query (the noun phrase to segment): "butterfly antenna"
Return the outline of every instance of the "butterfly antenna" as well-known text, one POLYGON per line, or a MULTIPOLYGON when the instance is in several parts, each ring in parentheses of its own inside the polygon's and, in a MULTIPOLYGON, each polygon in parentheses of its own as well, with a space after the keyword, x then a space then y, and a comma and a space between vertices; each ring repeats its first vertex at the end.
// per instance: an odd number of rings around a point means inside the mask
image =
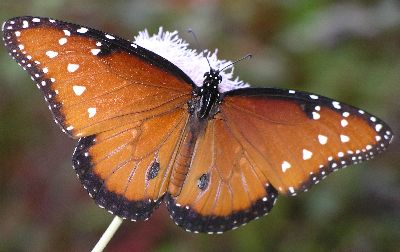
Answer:
POLYGON ((200 43, 199 43, 196 35, 194 31, 190 28, 188 29, 188 33, 191 33, 197 46, 201 51, 203 55, 206 59, 211 70, 212 68, 208 59, 208 57, 204 56, 204 51, 200 45, 200 43))
POLYGON ((248 54, 243 57, 231 63, 219 70, 220 72, 227 68, 232 66, 237 63, 243 60, 246 60, 251 58, 252 56, 252 54, 248 54))

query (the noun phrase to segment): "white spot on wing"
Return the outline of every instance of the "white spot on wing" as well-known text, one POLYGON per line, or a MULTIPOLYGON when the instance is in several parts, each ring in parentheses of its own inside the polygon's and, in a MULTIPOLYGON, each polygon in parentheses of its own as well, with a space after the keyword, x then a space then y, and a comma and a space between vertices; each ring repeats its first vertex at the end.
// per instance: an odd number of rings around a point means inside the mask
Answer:
POLYGON ((316 95, 309 95, 311 99, 318 99, 318 96, 316 95))
POLYGON ((313 154, 312 152, 306 149, 303 149, 303 160, 307 160, 311 158, 313 154))
POLYGON ((74 72, 79 68, 79 64, 73 64, 69 63, 67 67, 68 72, 70 72, 70 73, 74 72))
POLYGON ((88 29, 84 27, 82 27, 78 29, 77 32, 80 33, 84 34, 85 33, 89 30, 88 29))
POLYGON ((60 38, 58 42, 59 42, 60 45, 63 45, 67 43, 67 38, 60 38))
POLYGON ((24 20, 23 23, 22 29, 23 28, 28 28, 29 26, 29 25, 28 21, 24 20))
POLYGON ((350 141, 350 138, 346 135, 340 135, 341 142, 345 143, 350 141))
POLYGON ((70 36, 71 34, 69 30, 63 30, 63 31, 66 36, 70 36))
POLYGON ((323 135, 318 135, 318 139, 320 144, 323 145, 325 145, 327 143, 328 139, 328 137, 323 135))
POLYGON ((105 37, 112 40, 116 38, 111 35, 107 34, 106 33, 105 37))
POLYGON ((89 116, 88 114, 89 118, 90 118, 94 117, 97 111, 96 108, 91 108, 93 107, 89 108, 88 107, 88 111, 87 109, 89 116))
POLYGON ((73 88, 74 93, 78 96, 82 95, 86 89, 86 87, 84 86, 74 85, 73 88))
POLYGON ((101 50, 97 48, 95 49, 91 49, 91 53, 94 55, 97 55, 101 50))
POLYGON ((291 168, 291 164, 289 162, 285 161, 283 161, 282 165, 281 163, 282 172, 286 172, 286 170, 291 168))
POLYGON ((52 51, 50 50, 45 53, 49 58, 53 58, 57 56, 58 54, 58 52, 52 51))
POLYGON ((340 103, 336 101, 333 101, 332 103, 333 107, 337 109, 341 109, 340 103))
POLYGON ((320 119, 320 114, 316 112, 312 112, 313 119, 316 120, 320 119))
POLYGON ((383 127, 382 124, 376 124, 375 127, 375 129, 378 133, 382 128, 383 127))
POLYGON ((346 119, 342 119, 341 121, 341 125, 342 127, 346 127, 348 125, 348 121, 346 119))

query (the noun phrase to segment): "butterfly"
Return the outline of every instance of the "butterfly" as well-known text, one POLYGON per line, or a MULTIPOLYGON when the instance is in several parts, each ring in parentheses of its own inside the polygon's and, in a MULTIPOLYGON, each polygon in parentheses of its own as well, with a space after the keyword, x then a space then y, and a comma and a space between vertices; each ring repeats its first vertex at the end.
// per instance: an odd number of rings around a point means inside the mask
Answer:
POLYGON ((81 183, 99 206, 124 219, 147 220, 155 209, 164 201, 173 221, 185 230, 195 232, 219 233, 236 228, 270 212, 279 195, 294 195, 306 191, 333 171, 371 159, 386 149, 394 135, 386 123, 365 111, 323 96, 300 91, 271 88, 242 88, 221 92, 222 71, 212 67, 204 73, 202 83, 197 83, 177 66, 161 56, 134 43, 114 35, 83 26, 41 17, 16 17, 5 22, 2 28, 5 45, 9 53, 37 84, 49 106, 55 121, 68 136, 79 140, 73 154, 73 167, 81 183))

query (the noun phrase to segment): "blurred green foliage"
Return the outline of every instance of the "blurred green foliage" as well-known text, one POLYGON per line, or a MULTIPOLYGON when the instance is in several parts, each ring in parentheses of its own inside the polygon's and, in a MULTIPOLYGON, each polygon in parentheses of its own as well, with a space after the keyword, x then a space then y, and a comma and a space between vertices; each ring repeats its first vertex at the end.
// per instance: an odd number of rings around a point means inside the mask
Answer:
MULTIPOLYGON (((53 0, 21 1, 1 0, 0 5, 0 21, 23 15, 46 16, 82 24, 117 34, 129 39, 145 28, 155 33, 160 25, 169 30, 178 30, 189 43, 194 41, 185 31, 192 27, 204 48, 219 48, 219 57, 232 60, 251 52, 254 59, 236 65, 236 73, 245 81, 255 86, 271 86, 304 90, 331 97, 361 107, 387 121, 398 136, 400 132, 400 4, 397 0, 369 1, 326 1, 322 0, 302 1, 287 0, 283 1, 213 1, 209 0, 195 1, 174 0, 166 1, 109 1, 53 0)), ((388 151, 375 160, 340 171, 302 195, 289 198, 281 197, 269 216, 222 235, 189 234, 174 225, 163 206, 158 210, 149 221, 141 223, 125 223, 111 242, 108 251, 350 251, 398 251, 400 246, 400 145, 397 138, 388 151)), ((89 251, 113 217, 95 205, 78 182, 71 167, 71 154, 75 143, 62 134, 51 118, 40 94, 28 76, 9 58, 4 47, 0 51, 0 158, 2 162, 0 171, 0 251, 89 251)))

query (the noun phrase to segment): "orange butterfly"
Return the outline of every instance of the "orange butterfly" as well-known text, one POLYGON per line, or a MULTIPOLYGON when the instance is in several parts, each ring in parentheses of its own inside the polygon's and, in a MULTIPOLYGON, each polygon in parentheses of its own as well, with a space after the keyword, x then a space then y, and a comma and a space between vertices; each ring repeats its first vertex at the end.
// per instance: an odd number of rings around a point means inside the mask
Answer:
POLYGON ((17 17, 3 23, 4 41, 10 55, 30 74, 47 101, 57 123, 66 134, 80 140, 73 155, 73 166, 82 184, 99 206, 120 217, 135 220, 146 220, 160 203, 164 200, 175 223, 188 231, 218 233, 235 228, 270 212, 279 194, 293 195, 306 190, 337 169, 367 160, 386 149, 393 136, 389 127, 381 120, 361 110, 325 97, 304 92, 271 88, 242 88, 221 93, 222 72, 212 68, 204 74, 203 83, 196 83, 182 70, 164 58, 136 44, 113 35, 82 26, 40 17, 17 17))

